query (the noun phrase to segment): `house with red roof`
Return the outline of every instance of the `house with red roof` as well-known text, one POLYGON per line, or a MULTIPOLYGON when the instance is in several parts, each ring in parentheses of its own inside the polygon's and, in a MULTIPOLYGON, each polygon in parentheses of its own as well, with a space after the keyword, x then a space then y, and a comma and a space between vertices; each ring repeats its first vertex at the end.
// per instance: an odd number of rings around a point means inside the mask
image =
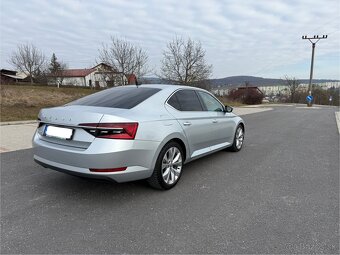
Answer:
POLYGON ((63 70, 57 77, 50 77, 50 84, 57 85, 56 82, 60 85, 71 85, 76 86, 95 87, 99 87, 116 86, 130 84, 135 84, 136 80, 136 76, 134 74, 126 76, 116 70, 109 65, 101 63, 91 68, 85 69, 69 69, 63 70))

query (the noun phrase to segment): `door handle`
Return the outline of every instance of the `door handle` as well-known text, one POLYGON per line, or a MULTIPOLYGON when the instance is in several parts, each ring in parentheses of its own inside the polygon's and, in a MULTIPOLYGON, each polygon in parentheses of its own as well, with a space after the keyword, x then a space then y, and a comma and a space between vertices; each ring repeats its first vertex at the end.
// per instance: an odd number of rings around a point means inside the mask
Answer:
POLYGON ((183 125, 186 126, 190 126, 192 124, 189 122, 184 122, 183 125))
POLYGON ((215 119, 211 122, 213 123, 217 123, 219 122, 215 119))

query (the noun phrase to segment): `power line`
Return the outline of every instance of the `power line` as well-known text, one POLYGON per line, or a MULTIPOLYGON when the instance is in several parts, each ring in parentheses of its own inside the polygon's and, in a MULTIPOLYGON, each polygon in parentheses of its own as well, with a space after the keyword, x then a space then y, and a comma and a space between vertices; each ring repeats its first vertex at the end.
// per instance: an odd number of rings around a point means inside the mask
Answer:
POLYGON ((340 21, 339 20, 336 16, 336 18, 328 20, 328 21, 323 24, 318 26, 318 27, 313 30, 316 31, 321 28, 325 28, 323 27, 330 24, 332 24, 336 21, 340 21))
MULTIPOLYGON (((273 67, 274 62, 275 63, 279 63, 277 64, 279 65, 283 63, 283 61, 279 61, 276 59, 271 60, 273 61, 269 61, 269 63, 264 65, 265 66, 261 68, 251 74, 251 75, 256 76, 254 75, 262 74, 266 71, 273 67)), ((314 29, 315 31, 319 29, 323 28, 327 25, 332 24, 337 21, 340 21, 336 18, 331 18, 333 19, 330 19, 324 23, 318 26, 314 29)), ((330 32, 328 31, 327 35, 328 35, 340 32, 339 28, 330 32)), ((295 44, 293 41, 289 44, 295 44)))

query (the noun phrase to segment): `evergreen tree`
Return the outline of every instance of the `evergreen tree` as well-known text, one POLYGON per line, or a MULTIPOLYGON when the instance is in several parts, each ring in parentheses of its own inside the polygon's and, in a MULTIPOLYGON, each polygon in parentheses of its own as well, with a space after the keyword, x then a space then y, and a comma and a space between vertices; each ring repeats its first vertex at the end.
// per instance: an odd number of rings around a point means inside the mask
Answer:
POLYGON ((50 76, 54 79, 54 83, 58 85, 59 88, 59 83, 62 83, 63 78, 62 75, 63 75, 63 71, 66 67, 66 64, 63 63, 58 61, 57 57, 56 57, 55 53, 53 53, 51 59, 49 66, 49 68, 50 76))
POLYGON ((58 73, 58 72, 60 68, 60 63, 59 63, 57 58, 55 54, 56 53, 53 53, 51 59, 50 66, 49 64, 49 69, 51 74, 55 74, 58 73))

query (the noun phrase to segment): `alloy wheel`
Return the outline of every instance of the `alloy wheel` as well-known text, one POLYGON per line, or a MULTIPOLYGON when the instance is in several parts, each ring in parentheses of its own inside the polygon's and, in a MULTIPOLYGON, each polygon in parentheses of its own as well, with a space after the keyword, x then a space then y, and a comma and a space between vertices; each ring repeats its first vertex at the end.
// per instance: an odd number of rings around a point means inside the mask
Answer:
POLYGON ((163 156, 161 169, 162 177, 165 183, 169 185, 171 185, 175 183, 178 179, 180 175, 182 168, 182 156, 180 150, 176 147, 170 147, 163 156))
POLYGON ((236 145, 237 149, 241 149, 241 148, 243 144, 244 137, 244 133, 242 127, 238 127, 237 131, 236 132, 236 145))

